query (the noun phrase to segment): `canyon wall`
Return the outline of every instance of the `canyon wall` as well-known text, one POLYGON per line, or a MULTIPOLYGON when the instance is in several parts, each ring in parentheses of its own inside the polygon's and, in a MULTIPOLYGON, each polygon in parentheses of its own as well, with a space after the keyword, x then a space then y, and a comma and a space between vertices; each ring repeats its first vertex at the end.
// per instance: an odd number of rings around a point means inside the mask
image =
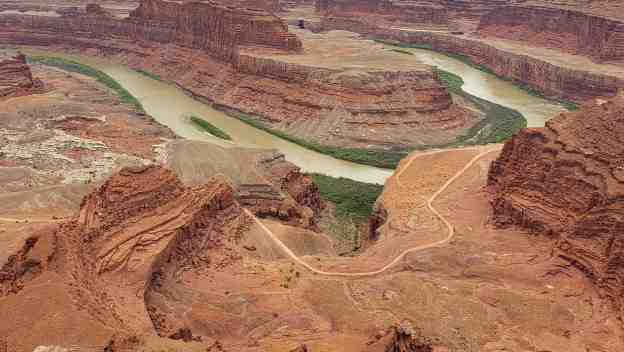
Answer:
POLYGON ((393 40, 413 44, 427 44, 437 51, 463 55, 474 63, 485 66, 498 75, 509 79, 517 83, 535 88, 550 96, 573 100, 583 100, 599 96, 614 96, 620 88, 624 86, 624 79, 609 75, 584 71, 580 68, 576 69, 561 67, 531 56, 518 54, 498 48, 483 41, 465 37, 429 32, 413 32, 377 28, 369 30, 369 35, 380 39, 393 40))
POLYGON ((26 62, 26 58, 22 55, 18 55, 18 56, 4 60, 0 59, 0 99, 7 97, 27 94, 35 89, 39 83, 35 80, 33 78, 30 68, 26 62))
POLYGON ((498 225, 517 225, 536 232, 558 237, 555 253, 567 260, 584 272, 614 302, 620 313, 624 313, 624 97, 620 95, 611 101, 584 106, 579 112, 562 114, 550 120, 544 128, 523 130, 505 145, 501 155, 491 166, 488 180, 494 219, 498 225))
POLYGON ((131 12, 129 17, 124 19, 116 19, 108 15, 98 6, 88 6, 87 11, 59 17, 45 16, 7 15, 3 16, 3 25, 9 29, 27 28, 52 35, 67 35, 68 42, 75 38, 91 38, 172 44, 201 50, 206 54, 227 62, 237 62, 239 46, 261 46, 287 51, 297 51, 301 49, 301 43, 296 36, 288 32, 287 25, 278 18, 262 10, 238 9, 210 2, 189 2, 181 3, 163 0, 143 0, 137 9, 131 12))
POLYGON ((210 53, 215 51, 215 43, 217 49, 225 47, 242 45, 263 46, 292 51, 301 50, 301 43, 296 36, 288 32, 288 26, 275 16, 261 9, 238 8, 211 2, 189 2, 181 3, 164 0, 143 0, 138 8, 130 14, 129 22, 135 22, 149 28, 154 24, 158 24, 161 30, 153 33, 148 32, 142 37, 154 41, 174 41, 178 44, 196 48, 206 48, 210 53), (161 38, 161 31, 170 32, 161 38))
POLYGON ((426 24, 443 25, 448 23, 448 18, 447 9, 440 4, 433 2, 395 1, 379 0, 350 0, 346 1, 324 0, 317 0, 315 5, 317 11, 326 15, 345 16, 358 16, 358 14, 364 14, 367 16, 366 20, 374 20, 376 16, 382 16, 378 19, 393 22, 399 21, 426 24))
POLYGON ((533 46, 542 46, 555 48, 576 54, 588 56, 597 61, 624 60, 624 22, 588 14, 578 11, 546 7, 532 6, 504 6, 493 10, 483 16, 478 29, 480 34, 485 37, 490 36, 501 38, 521 41, 533 46))

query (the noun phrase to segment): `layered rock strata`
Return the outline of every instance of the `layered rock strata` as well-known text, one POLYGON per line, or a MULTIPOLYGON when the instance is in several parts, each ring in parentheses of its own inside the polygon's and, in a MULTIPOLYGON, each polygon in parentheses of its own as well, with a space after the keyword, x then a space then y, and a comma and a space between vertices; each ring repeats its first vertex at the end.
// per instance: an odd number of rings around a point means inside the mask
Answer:
POLYGON ((431 67, 403 70, 369 69, 365 66, 355 68, 346 64, 339 68, 284 61, 280 55, 296 55, 301 49, 301 43, 278 18, 260 10, 239 10, 204 2, 179 3, 155 0, 146 0, 127 18, 121 20, 102 15, 94 6, 83 16, 56 17, 4 15, 0 24, 0 42, 23 45, 50 46, 60 50, 78 50, 119 59, 134 66, 154 72, 177 83, 192 94, 218 105, 258 116, 273 127, 301 137, 333 145, 387 147, 446 142, 451 141, 475 122, 473 114, 454 105, 448 92, 431 67), (391 138, 396 131, 404 134, 399 138, 391 138), (375 131, 370 126, 377 126, 384 131, 375 131), (269 51, 271 55, 257 54, 269 51))
POLYGON ((523 130, 506 144, 500 157, 492 164, 488 179, 488 187, 492 194, 491 202, 496 223, 500 225, 518 225, 533 231, 558 237, 555 254, 566 259, 582 270, 603 292, 613 300, 620 312, 624 314, 624 236, 624 102, 624 96, 620 96, 611 101, 586 106, 579 112, 563 114, 549 121, 545 128, 523 130))
POLYGON ((360 21, 379 24, 384 23, 394 26, 400 23, 410 26, 451 28, 458 30, 475 30, 482 16, 492 10, 502 6, 506 6, 517 1, 499 0, 434 0, 422 1, 402 0, 398 1, 376 0, 350 0, 346 1, 326 0, 318 0, 315 7, 317 12, 330 17, 338 17, 343 19, 356 18, 360 21))
MULTIPOLYGON (((549 96, 571 100, 583 100, 599 96, 614 96, 619 88, 624 87, 624 70, 621 65, 623 49, 622 20, 615 12, 610 18, 604 9, 614 5, 600 5, 602 10, 597 12, 575 2, 570 7, 560 3, 544 6, 538 1, 533 1, 521 6, 516 4, 523 3, 494 0, 435 2, 436 6, 443 6, 448 12, 448 33, 428 31, 428 24, 416 21, 401 27, 390 22, 374 21, 375 16, 353 16, 332 1, 320 7, 330 9, 321 12, 322 16, 312 28, 317 31, 348 30, 363 34, 373 38, 399 41, 405 43, 431 46, 434 50, 464 55, 474 62, 485 66, 499 75, 539 90, 549 96), (583 63, 587 57, 597 63, 610 63, 605 67, 588 65, 583 63), (562 49, 566 52, 566 59, 561 59, 555 54, 562 49), (556 50, 542 52, 542 47, 556 50), (575 66, 567 63, 578 62, 575 66)), ((361 6, 374 14, 381 11, 372 7, 361 6)), ((361 4, 365 2, 352 1, 348 4, 361 4)))
POLYGON ((484 36, 491 36, 525 42, 529 45, 551 47, 576 54, 588 56, 597 61, 619 61, 624 60, 624 22, 588 14, 578 11, 548 7, 530 6, 506 6, 497 8, 483 16, 478 29, 480 34, 484 36))
POLYGON ((167 275, 175 276, 186 270, 197 270, 210 267, 217 270, 240 257, 234 249, 250 222, 234 198, 235 191, 225 179, 212 179, 207 184, 191 188, 184 187, 172 171, 152 166, 139 168, 127 168, 111 178, 97 190, 84 199, 78 217, 60 226, 57 236, 66 250, 65 256, 61 259, 70 270, 74 284, 83 292, 77 297, 78 303, 88 306, 92 316, 114 326, 126 328, 128 332, 141 333, 176 331, 183 327, 168 326, 159 313, 151 309, 148 300, 150 290, 158 289, 159 279, 167 275))
POLYGON ((358 14, 367 16, 365 20, 377 20, 387 22, 402 22, 426 24, 439 25, 444 25, 448 24, 448 15, 446 7, 435 2, 423 1, 398 1, 376 0, 356 0, 346 1, 324 0, 318 0, 315 5, 317 11, 329 15, 337 15, 349 17, 358 15, 358 14))
MULTIPOLYGON (((411 44, 424 44, 429 45, 436 51, 446 52, 463 55, 475 63, 489 68, 497 75, 508 78, 515 82, 537 89, 549 96, 580 101, 601 96, 615 96, 624 85, 624 76, 594 70, 590 72, 584 71, 581 67, 577 68, 560 66, 537 57, 523 54, 502 48, 483 40, 476 38, 448 34, 420 31, 407 31, 368 26, 365 34, 379 39, 394 40, 411 44)), ((324 22, 322 28, 329 29, 334 21, 324 22)))
POLYGON ((29 94, 41 86, 42 83, 33 78, 30 68, 26 61, 26 57, 23 55, 17 55, 15 57, 3 60, 0 57, 0 99, 7 97, 29 94))

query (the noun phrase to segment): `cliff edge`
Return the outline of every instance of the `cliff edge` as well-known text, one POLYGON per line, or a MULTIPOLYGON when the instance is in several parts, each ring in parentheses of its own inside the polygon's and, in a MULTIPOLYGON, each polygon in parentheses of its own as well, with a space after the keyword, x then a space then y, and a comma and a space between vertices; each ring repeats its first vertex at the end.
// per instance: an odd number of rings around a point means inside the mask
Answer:
POLYGON ((609 101, 597 101, 585 106, 578 112, 562 114, 550 120, 544 128, 524 130, 506 143, 501 155, 491 166, 488 178, 488 188, 491 192, 491 201, 495 223, 501 226, 517 225, 538 233, 543 233, 558 237, 554 253, 570 262, 584 272, 615 304, 622 314, 624 305, 624 219, 624 96, 620 95, 609 101))

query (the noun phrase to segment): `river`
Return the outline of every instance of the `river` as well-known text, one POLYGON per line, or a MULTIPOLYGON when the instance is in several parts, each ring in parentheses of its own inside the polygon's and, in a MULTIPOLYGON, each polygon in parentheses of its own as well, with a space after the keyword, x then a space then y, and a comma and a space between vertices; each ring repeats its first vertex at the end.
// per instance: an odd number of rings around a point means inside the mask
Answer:
POLYGON ((461 61, 430 50, 409 48, 399 48, 402 50, 412 52, 415 59, 422 63, 434 66, 462 77, 464 81, 463 90, 475 96, 518 111, 526 118, 528 127, 543 127, 546 121, 565 110, 561 105, 549 100, 531 95, 524 90, 510 82, 503 80, 492 74, 477 69, 461 61))
MULTIPOLYGON (((174 85, 150 78, 123 65, 115 64, 92 58, 54 53, 54 55, 63 57, 89 65, 108 74, 123 86, 141 102, 146 112, 159 122, 169 127, 179 136, 187 139, 207 141, 224 146, 238 145, 248 147, 277 149, 285 155, 286 159, 300 167, 303 171, 320 173, 336 177, 343 177, 363 182, 382 184, 392 174, 391 170, 377 168, 340 160, 321 154, 257 129, 190 97, 174 85), (200 130, 188 121, 190 114, 202 117, 229 134, 232 138, 232 142, 222 140, 200 130)), ((465 80, 464 90, 476 96, 518 110, 527 118, 529 127, 540 127, 551 117, 564 109, 560 105, 529 94, 511 83, 476 69, 462 62, 431 51, 418 49, 405 49, 414 52, 414 59, 432 65, 461 76, 465 80)))

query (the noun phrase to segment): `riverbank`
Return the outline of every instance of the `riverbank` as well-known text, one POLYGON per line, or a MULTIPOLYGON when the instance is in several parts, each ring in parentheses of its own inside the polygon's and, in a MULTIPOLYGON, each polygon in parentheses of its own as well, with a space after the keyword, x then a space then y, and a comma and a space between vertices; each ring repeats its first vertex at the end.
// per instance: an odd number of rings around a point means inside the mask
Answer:
MULTIPOLYGON (((272 128, 263 123, 262 118, 250 115, 236 109, 216 103, 212 100, 204 96, 200 96, 178 84, 176 86, 195 99, 212 107, 253 127, 285 140, 319 153, 343 160, 359 164, 388 169, 394 169, 403 158, 411 151, 456 147, 479 144, 498 143, 510 137, 520 129, 526 127, 526 120, 518 112, 476 97, 462 90, 463 80, 449 72, 439 71, 438 74, 453 93, 467 100, 483 112, 484 116, 477 124, 470 128, 466 134, 458 136, 456 140, 449 143, 401 148, 396 148, 389 150, 354 148, 344 148, 324 145, 311 141, 306 140, 272 128)), ((54 56, 37 55, 32 58, 40 63, 58 67, 67 70, 86 74, 102 81, 131 104, 140 106, 140 102, 111 77, 102 72, 87 65, 71 60, 54 56)), ((158 81, 165 82, 160 76, 148 71, 134 69, 139 73, 147 77, 158 81)))
MULTIPOLYGON (((361 33, 369 38, 403 46, 431 50, 441 53, 447 53, 452 57, 469 61, 484 68, 502 79, 508 80, 525 87, 527 91, 555 100, 578 103, 592 98, 614 96, 624 85, 624 66, 620 65, 596 63, 585 57, 568 53, 558 50, 538 47, 503 39, 461 34, 443 33, 406 29, 397 29, 376 27, 361 33)), ((325 30, 334 29, 329 25, 325 30)), ((574 108, 573 104, 567 106, 574 108)))
POLYGON ((95 79, 110 89, 118 95, 122 102, 135 108, 137 112, 145 114, 144 108, 139 100, 129 92, 120 84, 110 76, 103 72, 87 65, 74 61, 58 57, 38 55, 29 55, 28 58, 29 62, 36 63, 48 66, 56 67, 69 72, 78 73, 95 79))
POLYGON ((190 119, 191 123, 195 124, 198 128, 218 138, 226 140, 231 140, 231 136, 229 135, 221 129, 215 126, 206 120, 200 117, 191 114, 190 119))
POLYGON ((468 101, 483 113, 484 117, 476 124, 470 128, 466 134, 458 136, 456 140, 448 143, 417 146, 391 151, 370 149, 344 148, 323 145, 312 141, 308 141, 269 127, 263 123, 261 118, 252 116, 223 106, 217 106, 216 108, 254 127, 307 148, 336 158, 361 164, 384 168, 394 169, 403 158, 413 151, 422 151, 432 149, 454 148, 471 145, 483 145, 493 143, 499 143, 510 138, 521 129, 527 127, 526 119, 517 111, 477 97, 464 91, 462 87, 464 83, 463 78, 446 71, 438 70, 438 75, 452 93, 468 101))
POLYGON ((392 47, 392 50, 396 52, 412 53, 408 51, 399 48, 403 48, 429 50, 444 55, 448 57, 462 62, 471 67, 483 72, 493 75, 499 79, 506 81, 511 82, 516 86, 531 95, 540 98, 558 103, 569 111, 574 111, 578 109, 579 105, 574 101, 558 98, 548 97, 543 91, 520 82, 512 80, 511 78, 499 74, 483 64, 479 64, 469 57, 465 55, 444 50, 436 49, 431 44, 423 43, 420 44, 416 43, 404 43, 394 40, 389 40, 375 39, 376 42, 392 47))

